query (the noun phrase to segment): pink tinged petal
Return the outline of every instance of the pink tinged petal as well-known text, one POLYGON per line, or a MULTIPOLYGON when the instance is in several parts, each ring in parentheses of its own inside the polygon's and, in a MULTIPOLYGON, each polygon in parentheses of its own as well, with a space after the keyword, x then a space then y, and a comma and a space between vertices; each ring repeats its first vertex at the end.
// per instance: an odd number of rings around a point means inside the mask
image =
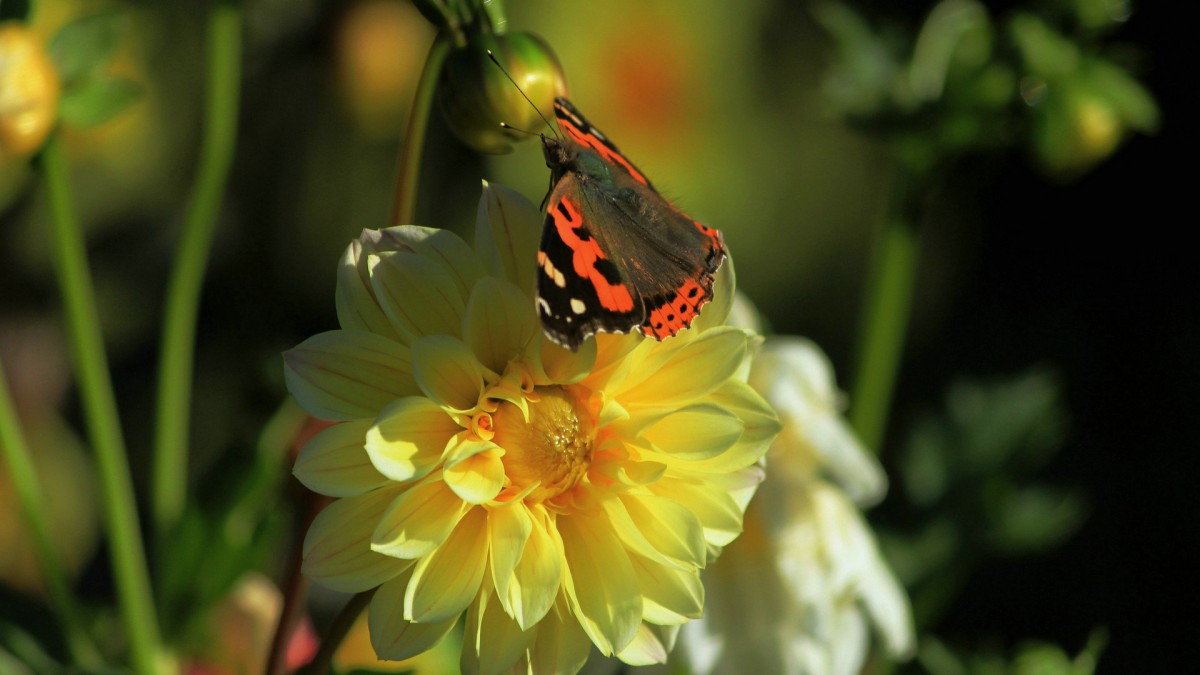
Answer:
POLYGON ((724 327, 707 331, 671 353, 667 361, 655 369, 653 363, 646 363, 641 372, 626 378, 622 385, 623 393, 616 395, 627 409, 637 406, 656 407, 672 407, 698 399, 711 392, 735 375, 745 358, 748 337, 743 330, 724 327))
POLYGON ((463 239, 453 232, 442 229, 408 225, 382 229, 382 245, 387 246, 393 250, 405 250, 417 253, 425 258, 441 265, 455 282, 463 297, 469 295, 470 289, 485 273, 482 263, 478 256, 463 239))
POLYGON ((653 444, 655 448, 676 458, 686 460, 702 460, 720 455, 738 441, 743 431, 743 424, 737 416, 715 403, 699 403, 678 410, 660 419, 642 433, 643 438, 653 444))
POLYGON ((531 673, 576 673, 585 665, 592 646, 589 637, 572 615, 561 595, 553 611, 548 613, 545 619, 539 623, 537 630, 537 639, 528 655, 527 664, 531 673))
POLYGON ((537 509, 530 512, 533 524, 519 561, 514 569, 507 597, 502 598, 505 608, 523 628, 528 628, 545 618, 558 597, 564 578, 564 545, 553 518, 543 509, 537 509))
POLYGON ((567 592, 582 626, 599 650, 606 656, 620 651, 632 640, 640 624, 643 609, 642 599, 628 554, 605 517, 580 514, 558 517, 556 522, 562 538, 569 572, 566 577, 567 592))
POLYGON ((640 533, 655 551, 672 559, 696 567, 704 567, 706 562, 706 549, 703 528, 696 515, 679 503, 650 494, 627 493, 621 496, 620 501, 640 533))
POLYGON ((465 307, 465 295, 461 293, 453 277, 439 264, 417 254, 403 251, 388 251, 369 258, 373 286, 379 303, 398 332, 409 340, 428 335, 458 335, 462 313, 465 307))
POLYGON ((332 331, 315 335, 284 354, 286 383, 289 391, 306 411, 320 419, 340 421, 375 417, 379 410, 396 398, 419 393, 413 374, 409 349, 403 345, 375 334, 357 331, 332 331))
POLYGON ((503 186, 485 183, 477 213, 475 247, 490 274, 506 279, 532 297, 537 267, 534 263, 540 240, 543 219, 537 208, 520 194, 503 186))
POLYGON ((488 509, 488 524, 490 567, 494 587, 499 600, 507 612, 513 614, 512 609, 507 597, 515 568, 522 555, 533 528, 533 521, 525 504, 516 503, 499 508, 488 509))
POLYGON ((643 597, 643 619, 649 622, 662 625, 678 625, 701 616, 704 603, 704 589, 696 569, 682 570, 666 566, 637 554, 630 557, 643 597))
POLYGON ((385 408, 365 436, 366 453, 377 471, 393 480, 401 482, 421 479, 437 466, 449 441, 461 428, 441 407, 425 398, 413 396, 396 400, 385 408))
POLYGON ((523 352, 538 330, 537 319, 529 301, 529 297, 514 285, 498 278, 488 277, 478 282, 472 290, 463 318, 462 333, 466 342, 483 365, 501 374, 510 360, 523 352))
POLYGON ((711 486, 684 482, 663 480, 650 485, 650 490, 659 496, 676 502, 693 513, 703 526, 706 543, 718 546, 724 546, 733 541, 742 530, 743 507, 726 491, 711 486))
POLYGON ((435 475, 408 489, 395 499, 379 520, 370 537, 370 548, 379 553, 398 558, 418 558, 426 555, 446 541, 469 507, 442 481, 440 475, 435 475))
POLYGON ((476 406, 484 384, 484 369, 467 346, 461 340, 448 336, 431 336, 418 339, 413 347, 413 358, 416 381, 427 397, 439 405, 456 412, 468 412, 476 406))
POLYGON ((344 330, 354 330, 372 332, 399 342, 404 341, 396 331, 375 297, 366 265, 363 243, 356 239, 348 246, 339 263, 335 298, 336 308, 339 324, 344 330))
POLYGON ((382 585, 373 596, 368 609, 368 624, 371 643, 378 657, 385 660, 401 660, 413 657, 433 647, 447 635, 457 621, 458 615, 439 622, 415 623, 405 620, 403 599, 412 574, 410 570, 403 575, 382 585))
POLYGON ((387 484, 389 479, 376 470, 364 447, 366 435, 371 426, 370 420, 358 420, 334 425, 323 430, 313 437, 300 451, 292 472, 302 484, 317 493, 335 497, 347 497, 359 495, 387 484))
POLYGON ((524 630, 506 614, 495 598, 485 592, 480 594, 478 601, 471 604, 466 614, 465 629, 460 665, 463 675, 500 675, 508 671, 521 659, 537 637, 537 629, 524 630))
POLYGON ((372 532, 388 506, 402 490, 395 487, 386 487, 358 496, 335 501, 319 513, 306 535, 303 547, 303 573, 334 590, 353 593, 370 589, 394 577, 411 565, 411 561, 398 560, 372 551, 370 541, 372 532))
POLYGON ((500 458, 502 454, 497 446, 496 451, 486 451, 469 457, 452 465, 448 464, 443 473, 446 484, 465 502, 472 504, 484 504, 495 498, 503 487, 505 475, 504 466, 500 458))
POLYGON ((644 622, 640 627, 634 639, 627 647, 617 654, 618 659, 627 664, 635 666, 647 666, 665 663, 669 653, 668 649, 659 638, 657 634, 644 622))
POLYGON ((459 615, 479 593, 488 560, 487 511, 477 507, 470 510, 459 522, 445 542, 431 554, 421 559, 415 567, 412 580, 404 597, 404 617, 421 622, 437 622, 459 615))

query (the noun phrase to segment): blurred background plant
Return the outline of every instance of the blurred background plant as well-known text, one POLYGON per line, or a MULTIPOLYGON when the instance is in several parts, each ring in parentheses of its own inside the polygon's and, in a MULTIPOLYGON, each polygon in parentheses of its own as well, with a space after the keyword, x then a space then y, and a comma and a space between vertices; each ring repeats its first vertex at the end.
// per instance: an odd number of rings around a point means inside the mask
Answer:
MULTIPOLYGON (((910 668, 938 673, 1174 670, 1188 662, 1189 626, 1169 618, 1194 560, 1193 408, 1200 376, 1192 255, 1174 240, 1169 154, 1184 144, 1173 126, 1183 63, 1165 33, 1181 21, 1162 6, 1107 0, 896 4, 875 2, 565 3, 510 1, 489 28, 536 56, 538 37, 555 50, 575 103, 686 211, 722 230, 738 264, 740 284, 776 333, 811 336, 848 378, 851 421, 892 478, 892 491, 870 514, 885 555, 912 597, 919 642, 910 668)), ((391 224, 397 149, 435 32, 428 13, 403 0, 201 3, 122 0, 5 0, 0 7, 0 362, 13 412, 41 492, 45 541, 38 543, 19 507, 11 435, 0 437, 0 672, 46 672, 68 662, 153 668, 170 660, 201 672, 256 672, 260 665, 203 662, 202 656, 262 659, 264 629, 243 630, 252 646, 234 648, 215 629, 251 597, 245 625, 270 625, 302 585, 286 556, 320 505, 286 476, 308 421, 284 400, 279 352, 335 324, 332 299, 335 255, 362 229, 391 224), (132 637, 116 552, 129 544, 106 526, 106 464, 92 428, 87 380, 69 370, 79 349, 56 285, 60 260, 50 223, 61 221, 62 185, 87 243, 94 308, 111 372, 153 584, 149 647, 132 637), (178 245, 199 237, 194 370, 172 382, 189 384, 180 442, 156 437, 162 336, 178 245), (187 449, 165 494, 158 472, 163 446, 187 449), (66 588, 55 588, 35 556, 39 547, 56 551, 66 588)), ((412 222, 469 228, 481 177, 511 185, 537 202, 547 187, 540 143, 517 143, 511 155, 487 159, 456 139, 453 105, 429 119, 412 222)), ((307 610, 322 635, 345 597, 313 588, 307 610)), ((294 666, 311 653, 311 632, 293 637, 294 666)), ((539 124, 529 117, 504 121, 534 132, 539 124)), ((341 668, 375 668, 345 655, 341 668)))

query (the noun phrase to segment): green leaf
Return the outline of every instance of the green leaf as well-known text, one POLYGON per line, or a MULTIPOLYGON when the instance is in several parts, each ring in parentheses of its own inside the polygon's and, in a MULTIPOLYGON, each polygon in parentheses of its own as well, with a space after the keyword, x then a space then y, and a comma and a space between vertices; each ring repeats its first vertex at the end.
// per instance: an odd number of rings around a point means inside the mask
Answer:
POLYGON ((121 12, 113 10, 88 15, 65 24, 51 39, 48 46, 50 54, 56 65, 60 77, 67 92, 76 84, 108 64, 116 52, 121 34, 123 16, 121 12))
POLYGON ((113 118, 142 97, 142 86, 128 79, 119 77, 96 77, 90 79, 85 83, 66 92, 60 101, 59 114, 64 123, 78 129, 84 129, 98 125, 113 118))
POLYGON ((1073 492, 1041 486, 1031 486, 1018 489, 1010 487, 993 500, 990 507, 994 541, 997 547, 1007 553, 1045 550, 1054 546, 1078 529, 1086 517, 1088 508, 1082 496, 1073 492))

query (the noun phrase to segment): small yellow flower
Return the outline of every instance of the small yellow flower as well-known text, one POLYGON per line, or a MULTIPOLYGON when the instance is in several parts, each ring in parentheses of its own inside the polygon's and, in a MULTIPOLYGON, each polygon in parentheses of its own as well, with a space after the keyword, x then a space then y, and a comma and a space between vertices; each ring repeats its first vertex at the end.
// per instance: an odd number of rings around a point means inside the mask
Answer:
POLYGON ((56 121, 60 87, 57 73, 41 39, 22 24, 15 22, 0 23, 0 163, 27 157, 37 151, 45 141, 56 121))
MULTIPOLYGON (((827 357, 811 342, 797 337, 769 337, 755 360, 749 380, 778 411, 785 427, 767 456, 769 475, 746 515, 744 535, 704 575, 710 603, 704 620, 686 627, 682 642, 695 673, 754 672, 853 675, 861 670, 869 645, 869 624, 874 627, 886 652, 894 658, 907 658, 915 646, 909 601, 878 551, 874 538, 858 507, 878 501, 886 489, 886 479, 877 462, 857 440, 840 413, 840 398, 827 357)), ((743 312, 740 302, 733 314, 753 326, 753 311, 743 312)))
POLYGON ((529 202, 502 187, 484 186, 473 248, 451 232, 411 226, 366 232, 346 250, 338 273, 337 308, 341 329, 315 336, 285 354, 288 389, 312 415, 341 422, 319 434, 303 449, 294 471, 314 491, 340 498, 317 517, 305 541, 305 572, 328 586, 351 593, 378 587, 367 612, 373 647, 383 659, 404 659, 434 646, 465 613, 463 672, 500 673, 515 667, 540 673, 575 672, 593 647, 633 665, 665 661, 678 626, 700 616, 705 594, 698 575, 709 559, 741 532, 743 513, 762 476, 758 462, 780 429, 775 413, 745 381, 756 335, 724 324, 734 290, 731 269, 719 274, 716 298, 687 332, 661 343, 634 335, 599 335, 573 354, 545 339, 537 322, 532 294, 541 217, 529 202))

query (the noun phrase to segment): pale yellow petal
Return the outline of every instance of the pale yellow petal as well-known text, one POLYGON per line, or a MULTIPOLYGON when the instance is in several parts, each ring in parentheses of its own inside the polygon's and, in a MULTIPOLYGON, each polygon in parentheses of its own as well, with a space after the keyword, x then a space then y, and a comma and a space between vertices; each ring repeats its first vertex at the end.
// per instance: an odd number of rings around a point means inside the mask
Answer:
POLYGON ((648 624, 643 623, 640 627, 632 642, 616 656, 624 663, 635 666, 648 666, 656 664, 665 663, 669 653, 667 648, 648 624))
POLYGON ((505 473, 500 452, 489 451, 476 454, 452 464, 448 464, 443 473, 444 479, 453 491, 465 502, 473 504, 484 504, 495 498, 503 487, 505 473))
POLYGON ((532 298, 536 268, 536 254, 541 236, 543 217, 535 206, 517 192, 503 186, 485 183, 477 213, 475 247, 488 271, 494 276, 507 279, 532 298))
POLYGON ((645 363, 637 377, 632 374, 622 382, 621 389, 615 393, 625 407, 644 406, 672 407, 694 401, 718 388, 735 374, 745 358, 748 337, 745 332, 734 328, 717 328, 705 332, 669 355, 667 360, 656 368, 653 363, 645 363))
POLYGON ((431 335, 459 335, 461 318, 465 305, 465 295, 461 293, 455 280, 441 265, 420 255, 403 251, 388 251, 369 257, 368 263, 371 267, 371 276, 376 298, 398 332, 408 339, 431 335))
POLYGON ((510 360, 520 355, 532 339, 539 327, 528 296, 511 283, 495 277, 487 277, 478 282, 471 292, 463 320, 463 336, 469 347, 483 365, 498 373, 502 373, 510 360))
POLYGON ((675 480, 663 480, 649 485, 650 490, 656 494, 669 500, 675 501, 696 515, 704 529, 705 539, 709 544, 724 546, 731 542, 741 532, 743 510, 733 498, 723 489, 709 485, 696 484, 675 480))
POLYGON ((441 480, 440 474, 435 474, 423 482, 404 491, 390 506, 378 520, 378 524, 370 536, 370 548, 385 555, 400 558, 417 558, 427 554, 442 544, 454 529, 469 507, 441 480))
POLYGON ((389 660, 403 660, 417 655, 431 648, 445 637, 457 621, 458 615, 439 622, 415 623, 405 620, 403 599, 412 574, 411 569, 402 576, 382 585, 373 596, 368 609, 368 622, 371 644, 380 659, 389 660))
POLYGON ((560 595, 553 609, 537 627, 537 638, 527 657, 527 665, 531 673, 578 673, 586 662, 592 646, 589 638, 569 609, 565 596, 560 595))
POLYGON ((590 374, 596 361, 597 351, 597 340, 587 340, 574 352, 560 346, 548 339, 543 339, 536 341, 537 359, 541 370, 539 383, 571 384, 581 381, 590 374))
POLYGON ((633 638, 642 619, 642 597, 637 586, 629 556, 605 517, 583 514, 558 517, 556 522, 561 535, 569 571, 565 578, 568 596, 585 631, 603 654, 611 655, 623 649, 633 638))
POLYGON ((366 434, 371 425, 370 419, 340 423, 322 430, 307 443, 300 452, 293 468, 293 473, 302 484, 317 493, 335 497, 349 497, 365 493, 388 483, 388 479, 373 466, 364 446, 366 434))
POLYGON ((564 545, 553 518, 542 507, 530 511, 533 526, 519 561, 513 572, 505 607, 523 628, 528 628, 545 618, 558 597, 564 575, 564 545))
POLYGON ((413 357, 416 381, 426 396, 436 403, 450 410, 465 412, 474 408, 482 391, 484 374, 483 367, 462 340, 448 336, 429 336, 417 340, 413 347, 413 357))
MULTIPOLYGON (((651 494, 626 493, 619 499, 640 533, 655 551, 672 559, 696 567, 704 567, 706 560, 706 551, 703 527, 695 514, 679 503, 651 494)), ((629 544, 622 532, 622 540, 629 544)))
POLYGON ((375 417, 379 410, 396 398, 419 393, 413 374, 409 349, 401 344, 372 333, 357 331, 330 331, 312 337, 284 353, 286 382, 289 391, 306 411, 320 419, 341 421, 375 417))
POLYGON ((667 566, 633 553, 630 559, 637 578, 638 585, 643 595, 643 618, 652 623, 662 625, 678 625, 701 616, 704 603, 704 589, 696 569, 683 570, 667 566))
POLYGON ((487 519, 486 509, 475 507, 463 516, 448 538, 431 554, 421 559, 415 567, 412 580, 404 597, 405 618, 421 622, 437 622, 456 616, 462 612, 478 594, 488 560, 487 519))
POLYGON ((537 629, 523 630, 504 611, 499 602, 484 591, 477 601, 471 605, 466 614, 464 641, 460 664, 463 675, 500 675, 508 671, 520 660, 537 636, 537 629))
POLYGON ((715 277, 713 289, 713 297, 702 309, 699 315, 692 323, 691 330, 696 332, 705 331, 722 325, 726 323, 733 305, 735 296, 736 276, 732 257, 727 257, 715 277))
POLYGON ((528 509, 522 502, 502 508, 488 509, 488 531, 490 546, 490 567, 492 578, 498 601, 503 604, 507 612, 512 613, 511 604, 506 600, 515 568, 522 555, 533 527, 533 522, 528 509))
POLYGON ((407 250, 418 254, 431 261, 440 264, 454 281, 463 297, 469 295, 471 287, 485 274, 481 260, 465 241, 455 233, 448 230, 418 226, 407 225, 383 229, 381 233, 384 244, 391 243, 390 250, 407 250))
POLYGON ((606 517, 622 543, 631 554, 636 553, 662 564, 689 569, 694 569, 697 565, 692 559, 682 560, 662 552, 646 537, 639 524, 631 516, 621 498, 605 500, 602 506, 606 517))
POLYGON ((303 573, 332 589, 344 592, 360 592, 372 588, 404 571, 412 562, 382 555, 371 550, 371 534, 389 505, 402 490, 395 487, 385 487, 359 496, 336 500, 318 514, 306 536, 303 547, 303 573))
POLYGON ((403 482, 422 478, 437 466, 450 439, 462 429, 440 406, 425 398, 413 396, 396 400, 381 412, 375 424, 371 426, 365 437, 366 452, 377 471, 393 480, 403 482))
POLYGON ((354 240, 347 248, 339 262, 335 300, 337 316, 342 329, 372 332, 399 342, 405 342, 393 326, 375 297, 368 271, 362 241, 354 240))
POLYGON ((743 432, 743 424, 735 414, 714 403, 699 403, 684 407, 662 417, 641 433, 642 437, 653 444, 655 448, 676 458, 687 460, 703 460, 719 455, 737 442, 743 432))

